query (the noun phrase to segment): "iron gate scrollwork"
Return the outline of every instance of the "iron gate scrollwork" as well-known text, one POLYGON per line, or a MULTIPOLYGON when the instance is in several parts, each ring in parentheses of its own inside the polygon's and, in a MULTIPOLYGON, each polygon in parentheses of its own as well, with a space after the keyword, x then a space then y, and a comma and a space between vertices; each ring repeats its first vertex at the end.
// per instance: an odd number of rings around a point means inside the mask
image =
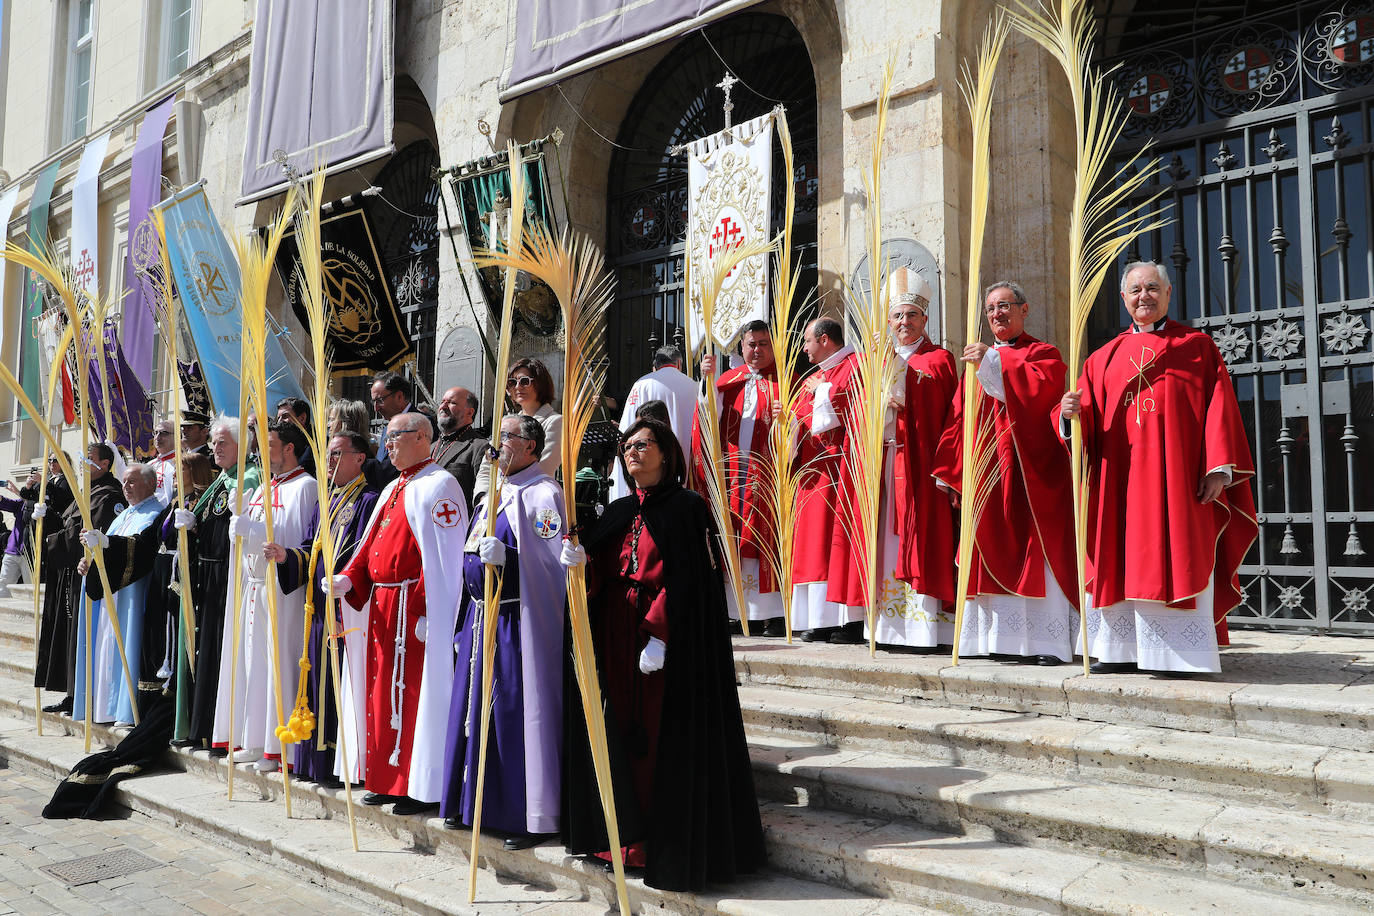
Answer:
MULTIPOLYGON (((1105 65, 1121 64, 1116 77, 1133 115, 1120 149, 1120 162, 1134 158, 1148 138, 1163 167, 1159 189, 1172 207, 1173 224, 1142 240, 1127 258, 1155 259, 1170 268, 1174 287, 1171 316, 1211 333, 1231 372, 1256 460, 1254 487, 1261 533, 1241 568, 1242 604, 1230 616, 1233 623, 1346 632, 1374 631, 1374 476, 1362 470, 1374 465, 1374 252, 1369 214, 1374 213, 1374 2, 1245 4, 1249 17, 1171 35, 1154 46, 1103 59, 1105 65)), ((1114 290, 1107 290, 1091 332, 1099 344, 1127 322, 1114 290)), ((1110 2, 1100 9, 1110 48, 1140 23, 1137 14, 1114 14, 1110 2)), ((1187 6, 1196 23, 1207 23, 1200 4, 1171 2, 1180 15, 1187 6)), ((1148 16, 1169 15, 1152 4, 1148 16)))

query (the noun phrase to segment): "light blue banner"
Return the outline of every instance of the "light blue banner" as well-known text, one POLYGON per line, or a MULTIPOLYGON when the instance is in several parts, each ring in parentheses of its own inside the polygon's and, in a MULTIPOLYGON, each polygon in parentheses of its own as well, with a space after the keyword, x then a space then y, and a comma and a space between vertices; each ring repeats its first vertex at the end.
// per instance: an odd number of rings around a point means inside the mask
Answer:
MULTIPOLYGON (((239 409, 243 315, 239 267, 234 252, 210 208, 200 182, 155 205, 164 215, 171 263, 186 320, 196 345, 214 409, 233 414, 239 409)), ((279 338, 269 337, 266 353, 269 411, 280 398, 305 396, 294 371, 289 367, 279 338)))

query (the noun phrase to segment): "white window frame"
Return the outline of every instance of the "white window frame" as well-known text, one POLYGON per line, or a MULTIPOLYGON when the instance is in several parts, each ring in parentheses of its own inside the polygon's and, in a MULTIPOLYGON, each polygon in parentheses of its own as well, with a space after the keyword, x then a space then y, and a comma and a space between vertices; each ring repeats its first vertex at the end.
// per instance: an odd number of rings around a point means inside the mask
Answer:
POLYGON ((86 135, 89 130, 93 97, 95 36, 98 9, 97 0, 68 0, 66 13, 65 98, 62 140, 64 144, 74 141, 86 135), (84 110, 78 115, 78 61, 83 54, 87 60, 87 90, 84 110), (83 2, 90 2, 90 18, 88 30, 79 34, 79 18, 83 2))
POLYGON ((159 5, 157 20, 158 35, 157 40, 156 85, 160 85, 169 81, 191 65, 195 61, 196 25, 198 20, 199 4, 198 0, 155 0, 159 5), (185 17, 187 21, 187 38, 185 54, 185 60, 180 67, 173 69, 171 47, 174 15, 173 5, 179 2, 185 2, 186 6, 185 17))

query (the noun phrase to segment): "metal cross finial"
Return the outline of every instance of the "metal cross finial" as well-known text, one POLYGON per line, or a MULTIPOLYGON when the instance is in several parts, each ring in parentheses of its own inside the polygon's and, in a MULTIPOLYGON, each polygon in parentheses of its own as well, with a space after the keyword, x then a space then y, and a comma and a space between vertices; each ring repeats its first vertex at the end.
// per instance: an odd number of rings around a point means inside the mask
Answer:
POLYGON ((724 92, 724 101, 723 105, 725 128, 728 130, 731 126, 731 115, 733 110, 732 91, 734 85, 740 82, 734 75, 727 70, 726 76, 715 86, 724 92))

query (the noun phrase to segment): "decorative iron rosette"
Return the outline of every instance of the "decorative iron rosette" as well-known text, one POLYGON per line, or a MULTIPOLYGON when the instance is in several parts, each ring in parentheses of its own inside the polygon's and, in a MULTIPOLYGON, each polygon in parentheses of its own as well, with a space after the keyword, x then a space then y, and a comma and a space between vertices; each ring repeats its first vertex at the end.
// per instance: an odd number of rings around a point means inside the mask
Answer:
POLYGON ((1203 55, 1200 67, 1202 93, 1209 107, 1220 116, 1228 116, 1257 110, 1286 100, 1298 82, 1298 53, 1294 46, 1293 36, 1278 26, 1265 24, 1244 25, 1217 39, 1203 55))
POLYGON ((1127 105, 1128 119, 1123 131, 1124 136, 1135 137, 1157 134, 1185 124, 1192 115, 1194 86, 1188 63, 1181 55, 1168 51, 1154 51, 1128 59, 1116 73, 1117 88, 1127 105))
POLYGON ((1374 78, 1374 0, 1350 0, 1338 10, 1320 15, 1309 26, 1304 37, 1302 51, 1303 64, 1308 77, 1329 90, 1339 90, 1369 84, 1374 78))

